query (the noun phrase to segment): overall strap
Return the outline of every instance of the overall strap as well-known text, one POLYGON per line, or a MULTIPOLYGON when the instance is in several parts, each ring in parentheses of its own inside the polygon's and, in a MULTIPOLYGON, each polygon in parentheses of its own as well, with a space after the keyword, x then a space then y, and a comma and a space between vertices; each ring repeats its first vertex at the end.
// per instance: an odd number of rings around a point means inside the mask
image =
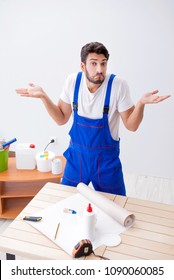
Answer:
POLYGON ((116 75, 112 74, 111 73, 108 83, 106 93, 105 101, 104 105, 103 114, 108 114, 109 110, 110 97, 112 85, 113 79, 114 79, 116 75))
POLYGON ((75 86, 74 92, 73 105, 73 110, 77 111, 78 109, 78 94, 81 80, 82 76, 82 72, 79 72, 77 75, 75 86))

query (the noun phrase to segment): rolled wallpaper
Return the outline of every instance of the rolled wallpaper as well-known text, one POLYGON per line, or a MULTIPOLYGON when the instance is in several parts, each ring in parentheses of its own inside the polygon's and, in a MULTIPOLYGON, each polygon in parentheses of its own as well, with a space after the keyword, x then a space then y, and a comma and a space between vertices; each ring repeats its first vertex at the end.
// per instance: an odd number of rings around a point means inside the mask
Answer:
POLYGON ((93 203, 99 208, 111 217, 122 225, 126 227, 131 226, 135 219, 135 215, 124 208, 120 206, 106 197, 104 196, 100 193, 92 189, 83 183, 79 183, 77 186, 77 190, 86 198, 90 200, 89 201, 93 203))

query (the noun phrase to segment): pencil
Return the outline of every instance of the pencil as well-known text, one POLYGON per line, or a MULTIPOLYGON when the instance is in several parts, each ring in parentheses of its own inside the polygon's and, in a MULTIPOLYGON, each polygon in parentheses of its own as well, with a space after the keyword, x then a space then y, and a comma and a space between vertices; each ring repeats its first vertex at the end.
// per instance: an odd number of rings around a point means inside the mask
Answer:
POLYGON ((60 224, 60 221, 57 226, 54 238, 54 240, 56 240, 59 228, 60 224))

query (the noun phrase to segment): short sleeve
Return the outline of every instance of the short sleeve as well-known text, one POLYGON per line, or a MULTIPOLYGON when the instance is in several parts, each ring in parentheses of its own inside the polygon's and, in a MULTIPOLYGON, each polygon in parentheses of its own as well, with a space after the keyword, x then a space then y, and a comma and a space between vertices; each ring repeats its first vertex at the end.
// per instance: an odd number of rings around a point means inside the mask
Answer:
POLYGON ((118 108, 118 112, 123 112, 131 108, 134 104, 130 95, 130 92, 129 87, 126 81, 124 80, 123 79, 120 85, 119 91, 118 106, 117 104, 118 108))
POLYGON ((76 74, 71 74, 73 75, 68 76, 65 82, 63 89, 61 93, 60 98, 62 100, 66 103, 68 104, 72 104, 73 98, 73 94, 74 90, 75 80, 76 74))

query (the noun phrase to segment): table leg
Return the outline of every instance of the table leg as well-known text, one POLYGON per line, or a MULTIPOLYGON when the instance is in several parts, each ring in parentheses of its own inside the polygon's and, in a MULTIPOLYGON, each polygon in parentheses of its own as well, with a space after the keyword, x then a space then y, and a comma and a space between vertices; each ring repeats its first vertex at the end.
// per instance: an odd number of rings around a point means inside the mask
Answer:
POLYGON ((6 260, 15 260, 15 255, 13 254, 6 253, 6 260))

